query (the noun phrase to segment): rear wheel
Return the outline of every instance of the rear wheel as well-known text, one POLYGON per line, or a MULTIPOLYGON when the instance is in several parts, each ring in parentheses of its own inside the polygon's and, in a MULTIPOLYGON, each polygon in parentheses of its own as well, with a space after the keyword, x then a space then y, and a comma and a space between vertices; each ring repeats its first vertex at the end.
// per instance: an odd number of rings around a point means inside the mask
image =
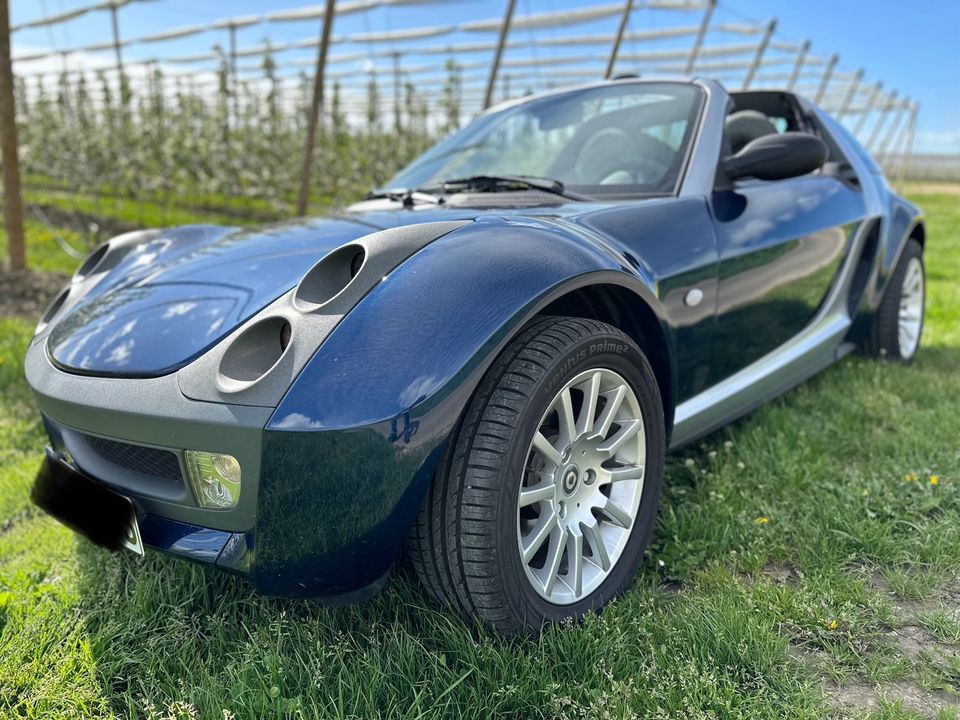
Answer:
POLYGON ((892 275, 876 316, 869 340, 869 350, 874 356, 908 362, 913 358, 919 348, 923 326, 925 305, 925 270, 923 262, 922 246, 913 238, 907 242, 897 266, 892 275))
POLYGON ((611 326, 596 321, 572 318, 547 318, 524 331, 489 369, 466 413, 421 510, 410 540, 410 557, 425 586, 436 599, 507 634, 534 633, 547 623, 595 611, 626 589, 635 574, 652 529, 659 497, 664 461, 664 417, 656 379, 643 353, 630 338, 611 326))

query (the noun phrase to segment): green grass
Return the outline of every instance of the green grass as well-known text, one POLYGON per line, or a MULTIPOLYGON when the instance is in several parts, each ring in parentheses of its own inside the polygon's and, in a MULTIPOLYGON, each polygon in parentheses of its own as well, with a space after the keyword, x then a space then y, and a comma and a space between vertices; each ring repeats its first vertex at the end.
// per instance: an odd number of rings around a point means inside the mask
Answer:
POLYGON ((508 642, 431 606, 407 569, 400 568, 383 594, 361 606, 330 609, 315 602, 259 598, 240 580, 152 553, 145 560, 103 553, 29 507, 27 491, 43 445, 42 430, 19 368, 33 323, 18 319, 0 320, 0 717, 225 717, 299 717, 818 718, 827 713, 878 718, 921 718, 903 687, 933 705, 956 703, 960 669, 956 653, 960 520, 960 212, 955 196, 916 197, 928 214, 929 303, 923 349, 910 367, 880 364, 855 356, 670 461, 660 520, 647 561, 629 594, 580 626, 552 627, 537 641, 508 642), (904 626, 917 627, 932 651, 910 654, 894 637, 904 626), (866 706, 844 693, 851 687, 881 687, 880 698, 866 706))

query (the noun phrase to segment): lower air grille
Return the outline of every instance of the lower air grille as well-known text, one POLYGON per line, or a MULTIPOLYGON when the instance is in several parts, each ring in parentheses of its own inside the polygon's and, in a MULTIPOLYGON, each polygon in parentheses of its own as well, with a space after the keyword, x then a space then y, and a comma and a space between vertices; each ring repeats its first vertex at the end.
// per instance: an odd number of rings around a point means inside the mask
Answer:
POLYGON ((170 451, 126 443, 93 436, 87 436, 90 448, 106 461, 118 466, 155 478, 178 482, 182 482, 182 475, 179 460, 176 454, 170 451))

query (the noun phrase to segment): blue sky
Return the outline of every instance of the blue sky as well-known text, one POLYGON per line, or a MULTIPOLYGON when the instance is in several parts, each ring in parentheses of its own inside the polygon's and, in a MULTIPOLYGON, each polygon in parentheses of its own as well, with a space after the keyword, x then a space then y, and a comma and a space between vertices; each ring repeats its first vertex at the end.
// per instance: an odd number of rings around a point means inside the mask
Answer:
MULTIPOLYGON (((916 149, 925 152, 960 152, 960 0, 924 0, 907 4, 899 0, 721 0, 714 17, 714 23, 733 23, 778 17, 777 41, 797 41, 810 38, 812 55, 840 54, 839 71, 865 69, 864 83, 882 80, 886 87, 917 100, 921 105, 916 149)), ((323 0, 156 0, 128 5, 120 10, 121 35, 135 37, 172 28, 314 4, 323 0)), ((500 17, 506 0, 450 0, 408 7, 388 7, 337 18, 333 34, 363 33, 410 27, 442 25, 500 17)), ((15 56, 47 48, 61 49, 108 41, 111 37, 109 13, 97 12, 54 27, 21 30, 13 35, 15 56)), ((226 31, 213 31, 178 40, 128 46, 123 53, 131 61, 207 52, 215 42, 225 43, 226 31)), ((238 30, 239 47, 255 45, 268 38, 273 42, 295 41, 318 36, 319 20, 290 23, 262 23, 238 30)), ((597 47, 512 49, 507 57, 540 59, 544 67, 573 67, 558 61, 586 53, 588 66, 602 68, 604 48, 597 47)), ((12 25, 90 4, 93 0, 12 0, 12 25)), ((633 14, 629 28, 634 31, 698 23, 700 12, 638 10, 633 14)), ((610 17, 574 27, 515 31, 513 38, 530 40, 614 31, 619 18, 610 17)), ((617 0, 518 0, 517 15, 607 5, 617 0)), ((493 40, 494 34, 473 32, 447 37, 377 46, 407 49, 450 42, 493 40)), ((689 39, 624 44, 623 53, 676 49, 689 44, 689 39)), ((336 66, 341 72, 362 78, 374 66, 385 70, 388 61, 353 60, 336 66)), ((475 69, 464 72, 480 81, 491 55, 481 52, 457 58, 475 63, 475 69)), ((278 54, 285 63, 309 62, 315 51, 305 49, 278 54)), ((445 56, 409 56, 403 61, 415 65, 434 63, 441 68, 445 56)), ((370 45, 337 44, 332 52, 346 54, 370 52, 370 45)), ((718 36, 708 39, 713 44, 755 42, 752 38, 718 36)), ((110 54, 84 55, 79 62, 109 62, 110 54)), ((289 64, 286 74, 295 75, 301 69, 289 64)), ((41 66, 21 63, 17 70, 41 66)), ((838 93, 846 84, 835 83, 838 93)), ((812 74, 808 86, 817 84, 812 74)), ((521 78, 524 70, 513 70, 521 78)))

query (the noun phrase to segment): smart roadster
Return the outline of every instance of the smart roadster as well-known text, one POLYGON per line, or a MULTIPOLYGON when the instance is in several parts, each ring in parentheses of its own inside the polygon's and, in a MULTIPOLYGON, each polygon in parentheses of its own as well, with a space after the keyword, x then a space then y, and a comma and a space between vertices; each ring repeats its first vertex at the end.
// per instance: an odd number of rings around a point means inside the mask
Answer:
POLYGON ((924 224, 919 210, 890 189, 877 165, 842 126, 809 101, 785 91, 728 92, 714 81, 626 78, 557 91, 496 106, 428 151, 368 198, 330 217, 303 219, 256 230, 207 226, 134 232, 113 239, 93 252, 42 318, 25 360, 26 376, 37 396, 51 443, 32 492, 39 506, 102 546, 143 552, 144 545, 246 576, 264 593, 358 601, 378 591, 404 550, 432 598, 507 635, 537 632, 544 624, 593 612, 627 589, 641 562, 655 519, 667 452, 711 432, 855 351, 906 363, 917 353, 924 316, 924 224))

